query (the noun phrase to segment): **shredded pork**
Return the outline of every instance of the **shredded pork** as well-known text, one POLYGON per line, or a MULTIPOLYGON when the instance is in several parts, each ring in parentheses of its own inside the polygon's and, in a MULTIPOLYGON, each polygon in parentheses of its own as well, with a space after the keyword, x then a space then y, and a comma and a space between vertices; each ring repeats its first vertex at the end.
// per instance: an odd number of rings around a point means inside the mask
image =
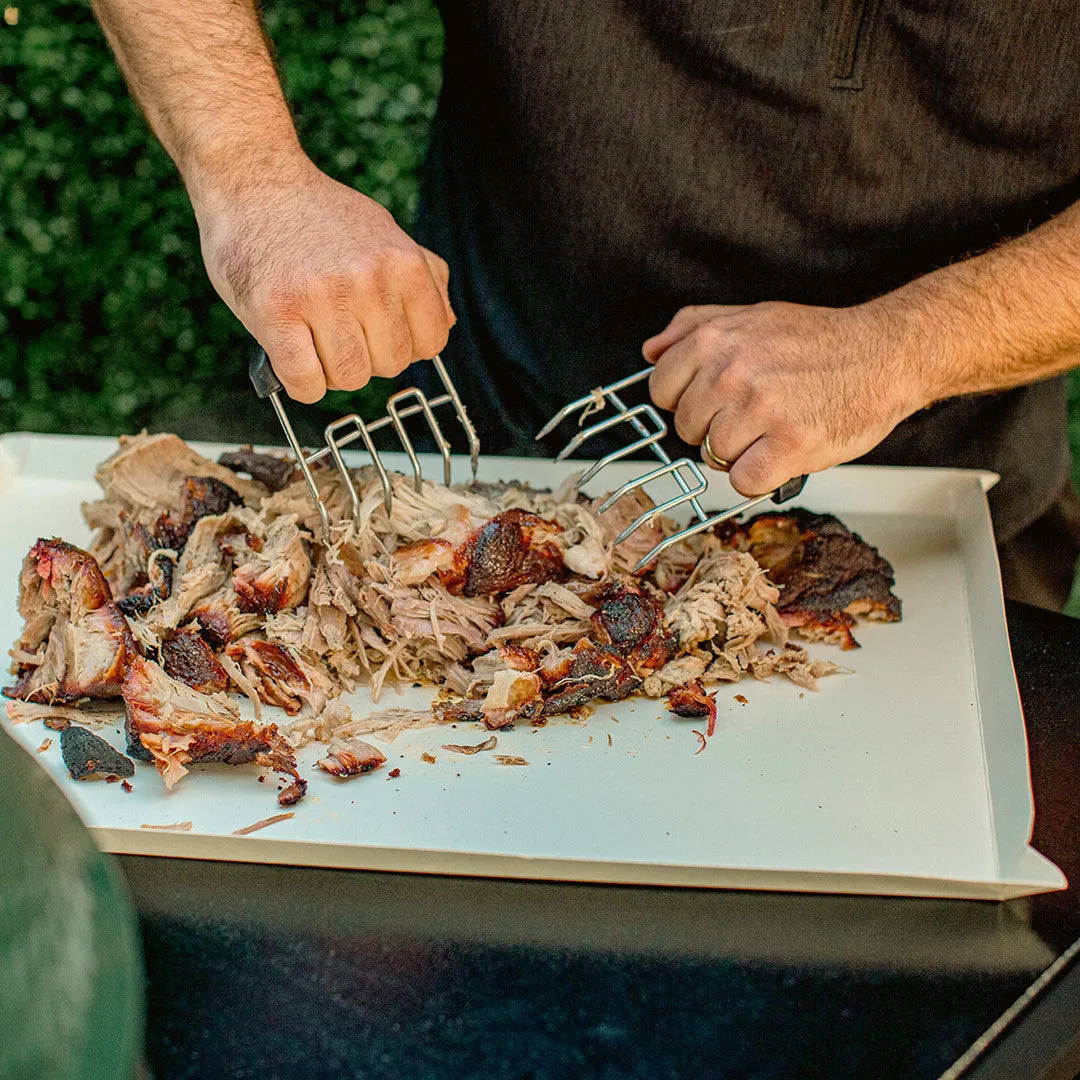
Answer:
POLYGON ((172 435, 126 437, 96 472, 103 498, 83 507, 94 537, 87 552, 57 540, 39 540, 22 567, 19 607, 26 626, 11 652, 15 682, 4 694, 19 701, 51 705, 91 698, 123 698, 130 754, 154 761, 170 787, 198 761, 256 762, 277 770, 292 781, 280 798, 293 803, 304 793, 292 751, 312 738, 332 744, 321 766, 342 776, 373 760, 359 735, 388 737, 417 724, 467 720, 494 731, 637 693, 659 698, 684 687, 779 674, 810 690, 837 667, 787 643, 788 623, 777 611, 778 590, 752 555, 705 533, 674 545, 640 575, 630 572, 640 556, 678 527, 660 515, 615 549, 613 541, 623 527, 653 508, 646 494, 635 490, 601 516, 570 480, 556 493, 506 483, 455 488, 397 477, 389 516, 374 468, 354 471, 360 509, 355 521, 343 486, 330 469, 317 468, 331 519, 345 521, 324 544, 308 491, 288 461, 244 450, 213 463, 172 435), (377 703, 387 683, 425 682, 443 690, 430 713, 387 710, 355 718, 339 696, 365 683, 377 703), (244 694, 256 707, 256 721, 241 720, 233 694, 244 694), (277 706, 287 717, 279 725, 263 722, 262 706, 277 706))

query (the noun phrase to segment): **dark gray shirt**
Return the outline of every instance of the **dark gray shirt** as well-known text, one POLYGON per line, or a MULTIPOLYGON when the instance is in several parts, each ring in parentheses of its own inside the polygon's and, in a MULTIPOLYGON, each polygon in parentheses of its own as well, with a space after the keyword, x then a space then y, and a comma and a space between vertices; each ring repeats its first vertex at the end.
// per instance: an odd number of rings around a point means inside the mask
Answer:
MULTIPOLYGON (((566 435, 540 448, 531 436, 563 402, 642 366, 640 345, 685 304, 778 300, 827 305, 856 304, 1036 225, 1080 196, 1080 4, 1070 0, 654 0, 446 0, 442 10, 447 30, 444 86, 433 133, 416 236, 451 263, 451 297, 460 321, 445 355, 489 453, 549 453, 566 435)), ((954 465, 996 470, 1003 480, 991 497, 998 537, 1005 540, 1039 515, 1061 490, 1068 472, 1063 381, 1056 378, 1014 391, 951 400, 910 418, 864 460, 877 463, 954 465)))

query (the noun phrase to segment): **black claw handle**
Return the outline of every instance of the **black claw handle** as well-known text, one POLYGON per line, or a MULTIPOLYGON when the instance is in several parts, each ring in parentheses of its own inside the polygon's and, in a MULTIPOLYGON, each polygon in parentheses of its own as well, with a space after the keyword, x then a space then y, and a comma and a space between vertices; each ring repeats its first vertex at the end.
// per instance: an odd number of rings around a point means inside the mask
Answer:
POLYGON ((258 397, 264 399, 283 390, 283 386, 274 373, 268 357, 264 350, 260 347, 255 350, 249 363, 249 376, 258 397))
POLYGON ((807 479, 807 474, 792 478, 778 488, 772 496, 772 502, 779 505, 797 496, 804 489, 807 479))

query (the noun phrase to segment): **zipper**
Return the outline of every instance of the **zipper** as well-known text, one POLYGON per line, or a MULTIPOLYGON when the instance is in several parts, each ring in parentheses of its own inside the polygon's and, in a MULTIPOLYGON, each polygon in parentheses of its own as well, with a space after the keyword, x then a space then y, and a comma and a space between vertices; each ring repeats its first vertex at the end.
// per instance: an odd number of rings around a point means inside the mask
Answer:
POLYGON ((876 5, 875 0, 840 0, 840 8, 829 58, 830 85, 834 88, 862 89, 862 73, 868 42, 870 26, 876 5))

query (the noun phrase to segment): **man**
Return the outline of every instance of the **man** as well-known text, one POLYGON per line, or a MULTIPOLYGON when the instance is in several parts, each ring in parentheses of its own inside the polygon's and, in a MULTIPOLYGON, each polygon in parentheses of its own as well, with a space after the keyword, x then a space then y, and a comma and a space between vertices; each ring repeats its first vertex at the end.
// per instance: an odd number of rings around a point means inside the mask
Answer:
POLYGON ((638 354, 656 365, 649 387, 656 404, 674 411, 676 431, 747 495, 769 490, 791 476, 848 461, 982 467, 1003 475, 991 501, 1007 593, 1055 608, 1064 602, 1080 537, 1080 517, 1068 481, 1063 373, 1080 362, 1080 6, 1071 0, 1007 6, 992 0, 801 0, 587 0, 461 0, 443 5, 447 36, 444 86, 431 144, 416 243, 377 204, 315 170, 298 143, 251 0, 214 0, 179 7, 164 0, 96 0, 96 10, 130 83, 188 184, 213 285, 266 351, 291 397, 314 402, 329 388, 353 389, 442 350, 487 447, 529 453, 533 432, 566 400, 635 369, 638 354))

